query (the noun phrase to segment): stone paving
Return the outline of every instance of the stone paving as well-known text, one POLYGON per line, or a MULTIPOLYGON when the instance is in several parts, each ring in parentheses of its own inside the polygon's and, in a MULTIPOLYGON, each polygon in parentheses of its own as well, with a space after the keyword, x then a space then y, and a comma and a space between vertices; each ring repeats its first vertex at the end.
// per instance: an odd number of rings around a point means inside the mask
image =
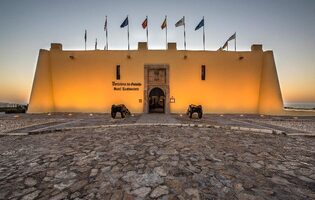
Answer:
MULTIPOLYGON (((90 128, 82 128, 36 135, 0 137, 0 199, 141 199, 291 199, 315 199, 315 141, 313 137, 290 136, 270 134, 255 133, 248 131, 234 130, 223 128, 212 128, 181 126, 171 126, 176 123, 195 122, 185 116, 171 115, 139 115, 123 119, 112 119, 103 117, 92 116, 84 117, 70 126, 76 125, 81 127, 93 122, 97 124, 116 124, 116 127, 91 126, 90 128), (153 119, 155 123, 166 123, 171 122, 169 126, 153 125, 153 119), (139 125, 121 126, 125 124, 137 124, 139 125)), ((200 121, 202 123, 220 123, 210 116, 200 121)))
POLYGON ((176 119, 171 115, 157 114, 154 113, 150 114, 142 114, 138 120, 135 122, 140 124, 145 123, 154 123, 171 124, 176 124, 180 123, 180 121, 176 119))
POLYGON ((259 120, 259 122, 275 125, 287 128, 296 129, 305 132, 310 132, 315 133, 315 128, 314 121, 311 119, 296 119, 292 118, 294 119, 284 120, 280 119, 276 120, 273 119, 259 120))
POLYGON ((173 114, 169 115, 159 114, 134 114, 130 117, 122 119, 118 115, 117 119, 112 119, 109 114, 97 113, 47 113, 45 114, 30 114, 8 115, 0 114, 0 135, 3 133, 22 133, 39 132, 47 130, 55 131, 66 128, 79 127, 97 127, 107 125, 142 124, 158 123, 163 124, 185 124, 206 125, 228 127, 241 127, 255 129, 266 129, 278 132, 284 132, 288 134, 303 135, 311 135, 315 136, 315 116, 304 117, 284 116, 238 115, 225 115, 205 114, 202 119, 193 118, 193 119, 188 118, 185 114, 173 114))

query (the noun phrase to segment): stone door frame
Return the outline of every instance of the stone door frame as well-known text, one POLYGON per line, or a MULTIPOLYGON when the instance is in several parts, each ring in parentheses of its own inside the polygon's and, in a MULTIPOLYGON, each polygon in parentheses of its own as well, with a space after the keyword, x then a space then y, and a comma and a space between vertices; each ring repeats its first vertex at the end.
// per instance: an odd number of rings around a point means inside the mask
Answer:
POLYGON ((161 89, 164 92, 165 96, 165 101, 164 112, 165 114, 169 114, 170 112, 170 100, 169 81, 169 65, 167 64, 145 64, 144 67, 144 95, 143 112, 145 113, 149 113, 149 106, 148 101, 149 95, 152 89, 157 87, 161 89), (149 70, 151 70, 152 69, 165 69, 165 83, 161 84, 155 84, 149 83, 149 70))

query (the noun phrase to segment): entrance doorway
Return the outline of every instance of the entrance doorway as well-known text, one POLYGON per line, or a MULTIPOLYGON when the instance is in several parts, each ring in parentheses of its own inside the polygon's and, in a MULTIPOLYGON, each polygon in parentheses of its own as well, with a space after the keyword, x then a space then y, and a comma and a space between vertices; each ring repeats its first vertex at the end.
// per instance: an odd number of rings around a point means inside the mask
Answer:
POLYGON ((153 112, 158 113, 170 113, 170 104, 169 99, 170 99, 169 76, 169 64, 144 64, 144 92, 143 99, 144 97, 143 108, 143 113, 151 113, 153 112))
POLYGON ((165 113, 165 94, 161 88, 156 87, 152 89, 149 94, 149 113, 165 113))

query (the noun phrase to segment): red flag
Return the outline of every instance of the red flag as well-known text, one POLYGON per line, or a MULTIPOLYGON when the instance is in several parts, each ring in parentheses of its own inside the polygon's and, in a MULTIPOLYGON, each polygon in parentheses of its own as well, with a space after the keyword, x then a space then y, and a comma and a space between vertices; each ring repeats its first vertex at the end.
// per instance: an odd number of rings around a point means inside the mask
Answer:
POLYGON ((147 18, 143 21, 142 25, 143 29, 147 28, 147 22, 148 22, 147 18))

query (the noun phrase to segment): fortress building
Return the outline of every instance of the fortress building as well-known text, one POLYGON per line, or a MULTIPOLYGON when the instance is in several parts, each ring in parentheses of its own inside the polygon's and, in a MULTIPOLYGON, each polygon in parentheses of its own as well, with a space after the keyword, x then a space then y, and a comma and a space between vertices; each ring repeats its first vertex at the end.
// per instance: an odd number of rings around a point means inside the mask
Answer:
POLYGON ((28 113, 57 112, 110 112, 112 104, 125 104, 131 112, 136 113, 160 112, 165 113, 185 113, 189 104, 203 105, 204 113, 239 113, 262 114, 283 114, 283 103, 275 63, 272 51, 262 51, 262 45, 252 45, 251 51, 204 51, 176 50, 176 43, 168 43, 168 50, 147 50, 147 43, 139 43, 138 50, 100 50, 78 51, 64 51, 61 44, 51 44, 51 50, 40 50, 28 109, 28 113))

